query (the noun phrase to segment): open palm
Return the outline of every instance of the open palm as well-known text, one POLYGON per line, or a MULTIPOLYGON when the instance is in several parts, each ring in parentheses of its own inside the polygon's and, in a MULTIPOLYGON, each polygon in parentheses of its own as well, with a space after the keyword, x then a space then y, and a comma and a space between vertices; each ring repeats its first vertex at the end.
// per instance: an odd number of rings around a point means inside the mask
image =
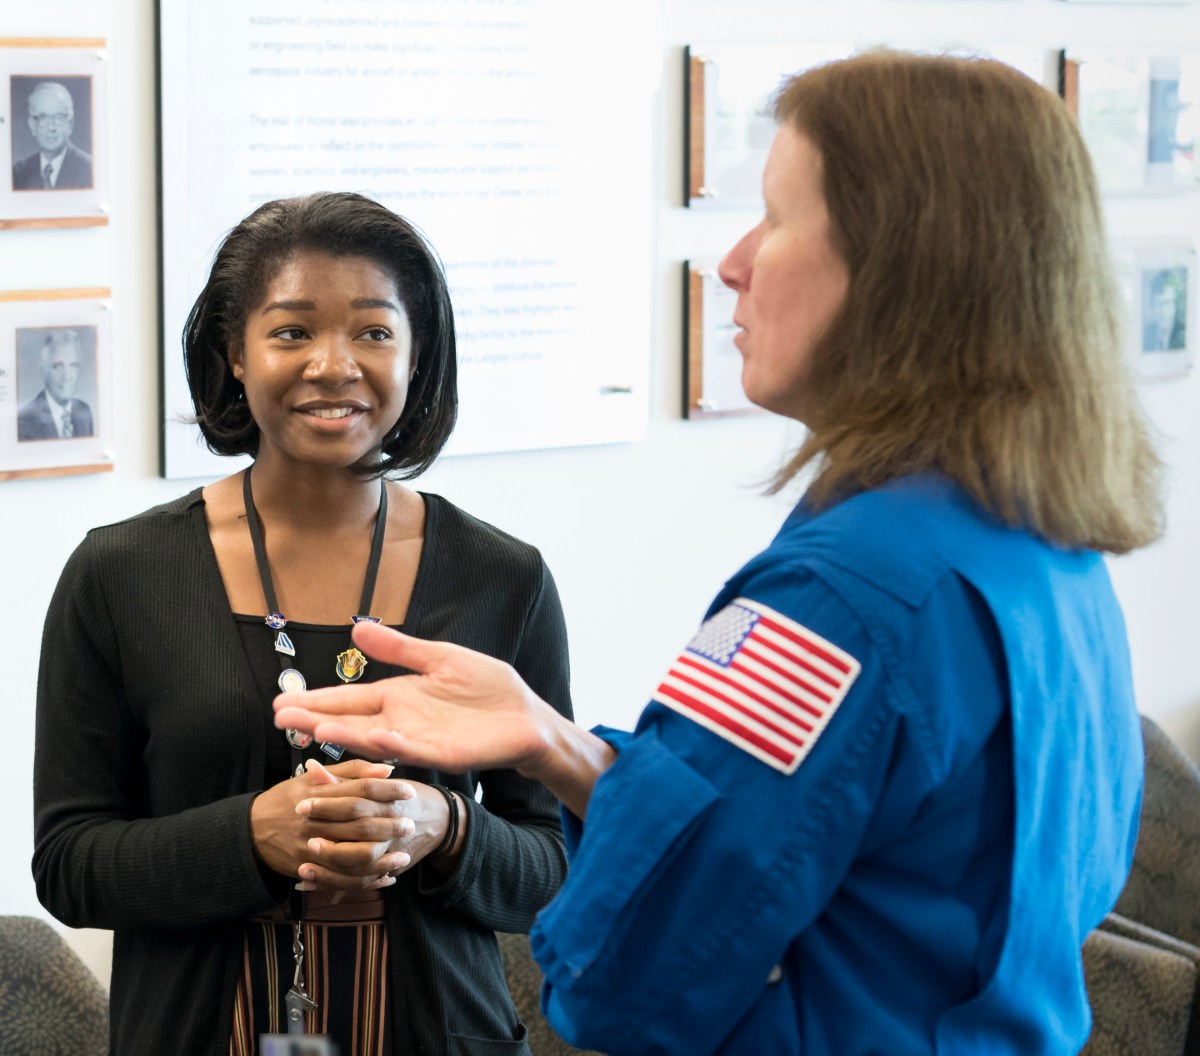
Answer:
POLYGON ((281 695, 275 699, 276 726, 298 728, 363 755, 449 771, 502 767, 521 769, 535 758, 545 743, 545 726, 559 716, 529 689, 509 664, 459 646, 418 640, 378 625, 363 623, 354 627, 354 641, 371 657, 418 672, 361 685, 348 685, 281 695))

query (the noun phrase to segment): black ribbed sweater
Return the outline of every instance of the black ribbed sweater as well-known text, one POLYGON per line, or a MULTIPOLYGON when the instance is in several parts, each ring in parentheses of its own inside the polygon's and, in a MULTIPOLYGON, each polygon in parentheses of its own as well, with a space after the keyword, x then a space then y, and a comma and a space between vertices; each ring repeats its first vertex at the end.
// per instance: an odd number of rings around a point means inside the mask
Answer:
MULTIPOLYGON (((66 565, 47 614, 39 676, 35 778, 35 877, 40 900, 66 925, 114 930, 111 1043, 113 1056, 226 1056, 245 919, 284 898, 288 884, 264 879, 250 840, 249 805, 264 783, 263 694, 243 651, 208 535, 200 489, 188 496, 88 534, 66 565)), ((547 790, 508 771, 450 776, 409 769, 394 774, 460 789, 470 812, 466 841, 456 873, 447 881, 419 865, 387 891, 390 962, 389 1004, 396 1053, 524 1053, 528 1050, 505 984, 493 931, 527 931, 539 909, 554 895, 566 871, 557 805, 547 790), (474 802, 476 783, 483 786, 483 805, 474 802)), ((535 549, 471 517, 436 495, 426 495, 425 543, 404 629, 420 637, 456 642, 510 661, 539 695, 570 715, 566 635, 554 581, 535 549)))

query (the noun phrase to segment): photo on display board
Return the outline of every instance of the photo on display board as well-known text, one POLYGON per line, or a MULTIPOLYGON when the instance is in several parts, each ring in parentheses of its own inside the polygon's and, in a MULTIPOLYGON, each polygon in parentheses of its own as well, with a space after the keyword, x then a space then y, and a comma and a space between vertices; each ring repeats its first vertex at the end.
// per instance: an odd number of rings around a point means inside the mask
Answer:
POLYGON ((92 151, 92 78, 83 76, 60 76, 49 73, 37 75, 14 75, 10 77, 11 148, 12 154, 11 189, 16 192, 91 190, 95 184, 92 151))
POLYGON ((97 339, 96 326, 19 327, 15 330, 18 408, 17 443, 33 443, 95 436, 96 351, 97 339))
POLYGON ((1071 51, 1063 53, 1062 85, 1065 102, 1076 115, 1094 162, 1102 191, 1109 193, 1142 193, 1182 191, 1200 188, 1200 158, 1196 155, 1200 134, 1200 54, 1148 54, 1071 51))
POLYGON ((105 156, 105 56, 103 40, 47 40, 33 38, 0 40, 0 228, 96 226, 108 223, 107 188, 103 160, 105 156))
POLYGON ((65 476, 109 471, 113 468, 111 395, 112 359, 109 291, 105 289, 0 292, 0 480, 27 477, 65 476))
POLYGON ((1118 242, 1114 247, 1114 262, 1123 300, 1128 349, 1135 376, 1141 381, 1184 376, 1193 369, 1195 360, 1197 317, 1197 258, 1194 246, 1185 242, 1118 242))

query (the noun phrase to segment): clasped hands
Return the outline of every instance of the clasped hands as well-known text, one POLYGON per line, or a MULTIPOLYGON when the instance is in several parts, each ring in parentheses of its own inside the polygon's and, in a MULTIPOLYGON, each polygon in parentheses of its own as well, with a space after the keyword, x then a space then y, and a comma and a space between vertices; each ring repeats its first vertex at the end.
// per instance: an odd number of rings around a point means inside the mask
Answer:
POLYGON ((393 885, 396 877, 438 848, 448 830, 448 802, 438 790, 417 782, 389 779, 393 766, 356 759, 328 766, 309 759, 304 773, 265 789, 251 804, 250 821, 255 850, 263 862, 275 872, 300 879, 297 888, 304 891, 381 888, 393 885))

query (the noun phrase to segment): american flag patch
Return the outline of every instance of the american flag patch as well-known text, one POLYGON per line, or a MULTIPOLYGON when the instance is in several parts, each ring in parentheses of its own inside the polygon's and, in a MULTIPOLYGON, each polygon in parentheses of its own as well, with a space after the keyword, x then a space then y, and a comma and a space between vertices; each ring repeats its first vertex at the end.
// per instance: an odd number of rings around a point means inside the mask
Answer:
POLYGON ((652 698, 700 724, 783 773, 792 774, 815 743, 859 673, 861 664, 853 657, 801 625, 752 600, 739 598, 706 621, 667 673, 652 698))

